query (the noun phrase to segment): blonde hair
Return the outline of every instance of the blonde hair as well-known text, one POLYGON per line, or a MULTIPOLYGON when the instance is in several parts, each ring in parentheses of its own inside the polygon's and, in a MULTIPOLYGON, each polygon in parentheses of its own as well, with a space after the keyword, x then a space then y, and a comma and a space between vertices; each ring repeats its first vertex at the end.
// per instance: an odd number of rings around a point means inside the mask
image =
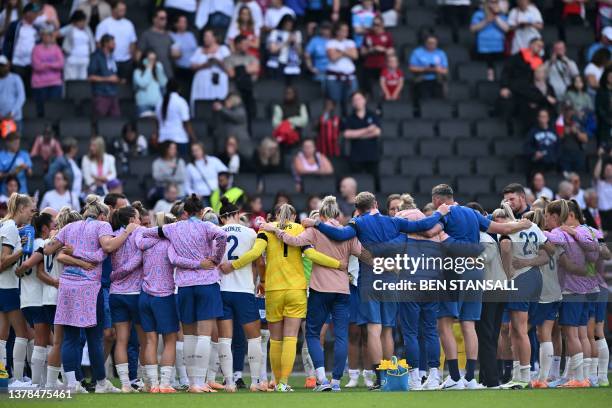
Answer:
POLYGON ((265 137, 258 148, 258 156, 261 164, 266 165, 276 165, 280 164, 281 156, 278 142, 273 139, 269 137, 265 137))
POLYGON ((57 228, 60 229, 69 224, 83 219, 80 213, 67 206, 63 206, 59 211, 56 218, 57 228))
POLYGON ((561 200, 555 200, 551 202, 546 206, 545 213, 554 214, 558 215, 561 223, 563 223, 567 220, 569 213, 569 208, 568 204, 565 200, 559 199, 561 200))
POLYGON ((17 213, 21 208, 33 205, 32 199, 27 194, 12 193, 7 203, 7 211, 6 216, 1 220, 4 221, 11 219, 14 219, 17 213))
POLYGON ((523 217, 531 221, 535 224, 541 229, 545 229, 545 223, 544 212, 541 208, 537 208, 524 214, 523 217))
POLYGON ((410 194, 406 193, 407 194, 402 194, 400 197, 401 202, 400 206, 400 210, 415 209, 417 208, 417 206, 414 199, 410 194))
POLYGON ((494 211, 492 215, 493 219, 498 218, 504 218, 515 222, 515 218, 511 208, 506 202, 502 202, 499 208, 494 211))
POLYGON ((279 206, 275 211, 276 219, 279 229, 284 229, 288 224, 292 222, 291 218, 297 214, 295 208, 291 205, 286 203, 279 206))
POLYGON ((157 226, 162 226, 168 224, 174 223, 177 219, 173 214, 169 213, 162 212, 158 212, 156 213, 155 214, 155 222, 157 226))
POLYGON ((539 209, 544 210, 546 207, 551 201, 548 197, 544 196, 541 196, 541 197, 534 201, 531 206, 532 209, 539 209))
POLYGON ((83 217, 86 218, 92 217, 97 219, 101 215, 108 216, 110 210, 108 206, 102 202, 102 198, 94 194, 91 194, 86 197, 85 204, 83 208, 83 217))
POLYGON ((106 151, 105 142, 103 137, 99 136, 96 136, 91 139, 91 142, 95 144, 97 152, 97 157, 92 157, 90 153, 88 151, 88 156, 92 159, 94 158, 99 159, 103 159, 103 157, 106 151))
POLYGON ((334 219, 340 215, 340 210, 335 197, 330 195, 323 198, 319 211, 319 215, 328 219, 334 219))

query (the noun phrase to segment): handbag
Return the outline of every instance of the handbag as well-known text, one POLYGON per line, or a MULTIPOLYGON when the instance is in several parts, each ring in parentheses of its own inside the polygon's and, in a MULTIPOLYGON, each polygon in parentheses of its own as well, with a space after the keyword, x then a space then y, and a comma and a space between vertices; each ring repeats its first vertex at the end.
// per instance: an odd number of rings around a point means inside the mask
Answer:
POLYGON ((396 356, 392 356, 391 360, 382 360, 377 369, 380 373, 381 383, 381 390, 386 392, 403 391, 409 391, 409 382, 408 367, 405 360, 398 360, 396 356))
POLYGON ((272 136, 276 139, 278 143, 286 145, 292 145, 298 143, 300 139, 300 134, 296 131, 288 120, 283 120, 274 130, 272 136))

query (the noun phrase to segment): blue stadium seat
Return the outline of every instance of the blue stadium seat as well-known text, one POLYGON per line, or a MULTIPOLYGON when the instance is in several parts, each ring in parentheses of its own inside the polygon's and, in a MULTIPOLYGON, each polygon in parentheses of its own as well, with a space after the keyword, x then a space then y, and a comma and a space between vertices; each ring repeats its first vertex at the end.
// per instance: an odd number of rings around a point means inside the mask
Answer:
POLYGON ((264 177, 264 191, 267 193, 276 193, 280 191, 284 191, 290 194, 296 192, 296 185, 295 180, 290 173, 273 173, 271 174, 266 174, 264 177))
POLYGON ((491 188, 491 177, 484 175, 477 175, 475 176, 467 176, 457 177, 457 190, 460 194, 464 194, 474 196, 477 194, 486 193, 490 192, 491 188))
POLYGON ((487 157, 489 154, 489 141, 481 139, 457 139, 456 144, 457 156, 467 157, 471 157, 475 158, 480 157, 487 157))
POLYGON ((435 121, 431 120, 423 119, 408 119, 410 120, 403 121, 401 127, 401 133, 404 138, 412 138, 416 139, 427 138, 432 138, 436 136, 435 121))
POLYGON ((443 120, 438 123, 438 126, 440 137, 444 138, 453 139, 465 137, 470 137, 472 133, 471 128, 471 124, 469 121, 461 119, 454 119, 450 120, 443 120))

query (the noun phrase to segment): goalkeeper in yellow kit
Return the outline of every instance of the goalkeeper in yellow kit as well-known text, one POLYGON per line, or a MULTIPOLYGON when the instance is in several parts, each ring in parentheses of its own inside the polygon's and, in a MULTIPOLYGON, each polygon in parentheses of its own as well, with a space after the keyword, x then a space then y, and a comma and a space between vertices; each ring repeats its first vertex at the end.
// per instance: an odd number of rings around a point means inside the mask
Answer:
MULTIPOLYGON (((346 268, 340 261, 323 254, 310 247, 293 247, 285 244, 272 233, 260 231, 252 249, 244 254, 237 260, 221 265, 221 269, 225 274, 244 266, 256 260, 266 251, 266 262, 265 277, 260 281, 264 284, 266 295, 266 318, 268 322, 270 333, 270 362, 273 374, 277 382, 276 391, 281 392, 288 392, 293 391, 288 384, 288 379, 293 367, 296 354, 297 337, 302 319, 306 318, 307 300, 306 288, 307 283, 305 278, 302 257, 302 253, 314 262, 327 267, 338 269, 346 268)), ((297 214, 295 208, 288 204, 283 204, 275 209, 275 226, 295 237, 305 230, 301 225, 294 222, 297 214)))

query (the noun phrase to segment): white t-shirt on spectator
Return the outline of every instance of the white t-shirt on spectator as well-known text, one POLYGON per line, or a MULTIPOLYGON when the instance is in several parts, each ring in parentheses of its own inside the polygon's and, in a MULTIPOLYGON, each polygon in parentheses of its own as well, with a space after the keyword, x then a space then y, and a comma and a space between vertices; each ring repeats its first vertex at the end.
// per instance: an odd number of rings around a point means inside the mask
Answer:
POLYGON ((598 180, 596 183, 596 188, 598 195, 598 209, 601 211, 607 211, 612 209, 612 183, 609 183, 603 180, 598 180))
POLYGON ((75 193, 70 191, 66 191, 61 195, 55 190, 50 190, 45 193, 40 204, 40 209, 43 209, 47 207, 50 207, 58 211, 63 207, 67 206, 73 209, 73 210, 80 211, 80 206, 78 197, 75 193))
POLYGON ((163 199, 158 200, 155 205, 152 211, 155 213, 160 212, 162 212, 169 213, 172 207, 173 203, 174 202, 168 202, 165 198, 161 198, 163 199))
POLYGON ((104 34, 109 34, 113 36, 115 40, 115 49, 113 55, 116 62, 125 62, 131 60, 132 56, 130 52, 130 45, 137 42, 137 36, 133 25, 131 21, 125 18, 119 20, 109 17, 99 23, 96 29, 95 37, 97 42, 99 42, 104 34))
POLYGON ((156 108, 156 114, 159 125, 159 142, 172 141, 176 143, 189 143, 189 138, 184 126, 184 122, 189 121, 190 117, 189 107, 187 101, 178 94, 173 92, 170 97, 165 120, 162 117, 162 111, 163 99, 156 108))
POLYGON ((604 71, 604 67, 599 67, 592 63, 590 63, 585 67, 584 74, 586 76, 592 75, 593 76, 599 81, 604 71))
POLYGON ((270 29, 274 29, 278 28, 278 25, 283 17, 288 14, 295 18, 295 14, 293 10, 288 7, 283 5, 283 6, 279 8, 275 8, 269 7, 266 11, 264 19, 264 25, 270 29))
MULTIPOLYGON (((195 110, 194 100, 221 100, 225 99, 229 91, 229 79, 227 73, 216 65, 210 67, 198 70, 195 74, 193 79, 191 96, 192 106, 195 110), (216 76, 218 80, 216 84, 213 83, 213 76, 216 76)), ((202 48, 198 48, 191 58, 191 64, 199 65, 205 63, 211 58, 215 58, 221 62, 232 53, 226 45, 221 45, 214 54, 205 54, 202 48)))
POLYGON ((67 62, 74 63, 86 63, 89 61, 90 53, 90 40, 87 32, 76 27, 72 27, 72 36, 73 44, 71 52, 67 59, 67 62))
POLYGON ((195 12, 197 7, 197 0, 164 0, 164 7, 179 9, 191 13, 195 12))
POLYGON ((534 27, 518 28, 519 23, 543 23, 542 15, 536 6, 530 4, 525 11, 521 11, 517 6, 510 11, 508 18, 508 23, 511 27, 515 27, 514 36, 512 44, 512 54, 516 54, 520 49, 528 47, 530 40, 535 37, 539 38, 541 36, 538 30, 534 27))
POLYGON ((20 27, 16 42, 14 46, 13 58, 12 59, 12 64, 16 66, 30 66, 32 61, 32 52, 37 40, 37 32, 33 25, 22 24, 20 27))
POLYGON ((186 169, 187 176, 185 182, 185 194, 188 195, 194 193, 200 196, 210 196, 214 190, 218 189, 218 173, 228 171, 228 170, 221 160, 214 156, 210 156, 206 155, 205 159, 196 161, 187 165, 186 169))
MULTIPOLYGON (((346 74, 354 74, 355 70, 355 66, 353 60, 346 56, 344 56, 335 61, 330 60, 328 65, 327 70, 332 72, 346 74)), ((346 39, 341 41, 334 39, 330 39, 326 45, 326 50, 332 49, 336 49, 344 52, 346 50, 350 48, 356 48, 356 45, 354 41, 350 39, 346 39)))

